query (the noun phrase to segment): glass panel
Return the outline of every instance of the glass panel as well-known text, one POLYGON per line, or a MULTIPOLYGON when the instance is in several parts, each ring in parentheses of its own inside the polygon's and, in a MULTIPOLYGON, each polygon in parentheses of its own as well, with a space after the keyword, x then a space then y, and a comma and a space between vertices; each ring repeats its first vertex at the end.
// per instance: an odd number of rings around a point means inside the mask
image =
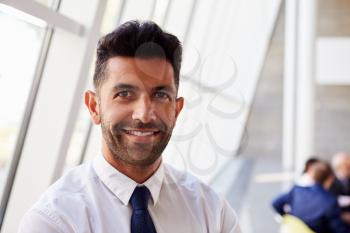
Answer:
POLYGON ((191 20, 192 15, 192 11, 195 7, 196 1, 192 0, 180 0, 176 1, 171 2, 167 13, 165 22, 164 23, 165 29, 169 32, 175 35, 183 42, 189 24, 189 20, 191 20))
MULTIPOLYGON (((86 144, 90 133, 91 122, 90 119, 90 115, 84 103, 84 96, 81 96, 81 101, 79 113, 77 120, 76 120, 73 133, 69 143, 65 165, 63 169, 63 174, 71 168, 78 165, 84 161, 85 151, 86 144)), ((87 84, 87 89, 93 90, 93 84, 92 84, 94 68, 96 58, 94 56, 90 66, 89 74, 87 84)))
MULTIPOLYGON (((82 102, 81 103, 78 117, 76 121, 73 133, 70 142, 68 150, 64 169, 63 173, 76 166, 83 162, 86 143, 88 139, 91 125, 90 120, 89 113, 84 103, 84 96, 81 97, 82 102)), ((90 80, 88 81, 89 85, 88 89, 92 90, 92 70, 93 66, 91 64, 90 69, 90 74, 89 76, 90 80)))
POLYGON ((152 18, 155 5, 155 0, 145 0, 141 1, 137 0, 128 0, 122 13, 121 22, 122 23, 123 23, 130 20, 148 20, 152 18))
POLYGON ((163 25, 165 16, 166 12, 167 14, 167 9, 169 6, 169 0, 157 0, 156 3, 152 20, 158 24, 159 25, 163 25))
POLYGON ((56 1, 53 0, 34 0, 34 1, 39 3, 47 7, 51 8, 52 7, 54 2, 56 1))
POLYGON ((89 114, 84 104, 82 102, 78 118, 76 123, 75 126, 72 137, 70 141, 69 148, 67 154, 66 163, 64 168, 64 172, 75 166, 80 164, 83 160, 86 141, 89 135, 90 121, 89 114))
POLYGON ((123 7, 123 0, 108 0, 107 3, 107 4, 103 18, 101 29, 101 33, 104 34, 106 34, 110 32, 115 29, 118 23, 118 17, 120 17, 121 11, 121 7, 123 7))
POLYGON ((45 33, 45 23, 32 17, 0 4, 0 72, 0 104, 1 108, 0 115, 0 197, 2 196, 3 190, 9 167, 15 147, 19 131, 21 126, 21 122, 32 83, 35 70, 39 56, 45 33))

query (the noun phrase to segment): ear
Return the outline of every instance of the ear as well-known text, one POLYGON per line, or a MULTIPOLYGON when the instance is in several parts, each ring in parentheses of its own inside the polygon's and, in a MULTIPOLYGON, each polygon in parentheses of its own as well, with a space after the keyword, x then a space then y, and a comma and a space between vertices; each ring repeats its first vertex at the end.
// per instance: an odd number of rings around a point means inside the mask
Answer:
POLYGON ((176 99, 176 104, 175 109, 176 107, 175 111, 177 112, 175 114, 176 120, 183 107, 184 103, 184 98, 182 97, 180 97, 176 99))
POLYGON ((88 109, 90 113, 91 119, 92 120, 94 124, 99 124, 101 123, 101 119, 99 111, 99 108, 98 97, 97 97, 95 92, 91 91, 86 91, 85 94, 84 99, 85 97, 85 104, 88 109))

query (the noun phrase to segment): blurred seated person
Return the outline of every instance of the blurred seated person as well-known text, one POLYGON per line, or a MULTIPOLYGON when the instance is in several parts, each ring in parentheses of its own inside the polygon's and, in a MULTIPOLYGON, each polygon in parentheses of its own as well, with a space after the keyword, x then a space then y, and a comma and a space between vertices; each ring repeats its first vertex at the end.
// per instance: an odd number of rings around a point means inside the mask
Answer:
POLYGON ((342 212, 342 216, 345 221, 350 225, 350 155, 344 152, 338 152, 333 156, 332 161, 332 166, 334 170, 335 174, 335 178, 329 189, 330 192, 337 196, 338 202, 341 208, 342 212))
MULTIPOLYGON (((304 187, 309 187, 315 184, 315 182, 312 176, 313 171, 314 170, 310 168, 316 164, 316 163, 320 161, 320 159, 315 157, 310 157, 305 163, 305 165, 302 174, 296 182, 296 185, 304 187)), ((290 206, 286 204, 284 207, 285 212, 290 212, 290 206)))
POLYGON ((274 210, 281 215, 289 214, 297 217, 303 221, 311 229, 317 233, 350 233, 350 229, 341 218, 339 205, 335 196, 327 191, 333 181, 334 177, 330 166, 325 161, 319 161, 308 168, 310 169, 309 173, 314 182, 313 185, 306 187, 295 185, 289 192, 278 197, 272 203, 274 210), (290 205, 290 212, 287 213, 284 208, 286 205, 290 205))
POLYGON ((303 172, 303 173, 299 179, 298 178, 297 185, 300 186, 306 187, 314 185, 315 183, 312 177, 312 169, 309 169, 318 162, 321 160, 316 157, 311 157, 305 162, 305 166, 303 172))
POLYGON ((350 181, 349 183, 350 175, 350 155, 344 152, 339 152, 333 156, 332 160, 332 164, 335 174, 336 178, 332 184, 330 188, 331 192, 337 195, 350 195, 350 181))

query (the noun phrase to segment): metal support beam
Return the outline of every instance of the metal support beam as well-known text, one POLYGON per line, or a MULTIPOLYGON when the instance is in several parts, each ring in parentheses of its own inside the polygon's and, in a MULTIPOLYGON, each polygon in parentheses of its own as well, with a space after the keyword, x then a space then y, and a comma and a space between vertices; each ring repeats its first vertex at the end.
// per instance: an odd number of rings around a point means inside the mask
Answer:
POLYGON ((46 22, 46 23, 55 27, 58 27, 67 31, 81 36, 84 34, 85 28, 83 25, 75 21, 70 18, 63 15, 37 2, 29 0, 21 1, 23 0, 0 0, 0 3, 7 5, 28 14, 40 19, 46 22))

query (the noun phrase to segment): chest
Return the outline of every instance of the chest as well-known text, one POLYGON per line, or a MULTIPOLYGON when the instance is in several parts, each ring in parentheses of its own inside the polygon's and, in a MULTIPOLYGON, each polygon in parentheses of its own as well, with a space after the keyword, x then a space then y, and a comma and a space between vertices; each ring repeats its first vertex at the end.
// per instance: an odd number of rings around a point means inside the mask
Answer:
MULTIPOLYGON (((172 200, 161 200, 154 206, 151 202, 149 205, 149 211, 156 229, 157 233, 179 233, 207 232, 211 233, 218 232, 220 228, 219 223, 220 221, 216 219, 212 209, 202 203, 193 202, 189 203, 179 198, 172 200)), ((85 224, 79 224, 81 228, 78 232, 95 233, 106 233, 111 232, 130 233, 130 224, 132 212, 132 207, 123 205, 117 198, 114 199, 106 200, 102 200, 94 206, 89 207, 87 215, 81 220, 85 224)))

